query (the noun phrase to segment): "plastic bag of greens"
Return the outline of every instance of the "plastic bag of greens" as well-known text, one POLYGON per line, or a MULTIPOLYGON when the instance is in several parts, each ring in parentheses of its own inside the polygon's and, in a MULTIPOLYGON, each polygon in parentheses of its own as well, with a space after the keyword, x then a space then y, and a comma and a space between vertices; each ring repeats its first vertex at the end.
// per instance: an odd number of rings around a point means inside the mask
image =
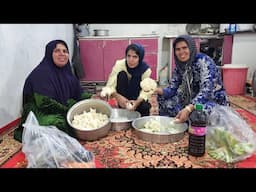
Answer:
POLYGON ((54 126, 40 126, 33 112, 31 110, 24 124, 23 123, 24 129, 22 139, 23 146, 22 149, 25 155, 28 162, 28 168, 93 168, 95 167, 93 154, 85 149, 77 140, 71 137, 64 132, 58 129, 54 126))
POLYGON ((217 105, 213 110, 209 117, 209 125, 207 129, 206 142, 206 149, 209 155, 214 158, 230 163, 239 161, 244 159, 252 155, 256 150, 256 134, 239 114, 229 106, 225 106, 217 105))

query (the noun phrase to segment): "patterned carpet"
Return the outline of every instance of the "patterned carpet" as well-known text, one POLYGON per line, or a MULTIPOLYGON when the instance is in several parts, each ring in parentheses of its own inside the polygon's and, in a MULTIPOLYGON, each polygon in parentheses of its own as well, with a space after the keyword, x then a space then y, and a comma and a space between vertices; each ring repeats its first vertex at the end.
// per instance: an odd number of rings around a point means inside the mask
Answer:
POLYGON ((3 140, 0 144, 0 165, 1 165, 5 162, 22 148, 22 144, 17 141, 13 139, 13 132, 8 133, 3 135, 3 140))
POLYGON ((231 105, 233 105, 243 109, 255 115, 256 115, 256 98, 248 96, 236 95, 232 96, 229 96, 229 99, 231 103, 231 105))
POLYGON ((97 165, 98 168, 102 167, 103 168, 229 168, 236 166, 233 164, 228 164, 221 161, 214 160, 206 154, 205 156, 196 158, 188 155, 188 134, 186 133, 184 138, 178 142, 174 143, 163 144, 159 144, 143 141, 137 138, 133 133, 132 129, 125 131, 117 131, 109 133, 108 137, 103 138, 99 141, 89 142, 81 142, 85 148, 91 151, 95 154, 97 165))
MULTIPOLYGON (((202 157, 192 157, 187 154, 188 138, 188 134, 186 133, 183 139, 178 142, 174 143, 164 144, 157 144, 144 141, 140 140, 133 133, 132 129, 124 131, 113 131, 108 134, 108 136, 99 140, 91 142, 86 142, 84 141, 80 143, 88 150, 93 152, 95 156, 95 160, 96 168, 234 168, 237 166, 231 163, 227 163, 210 158, 207 153, 202 157)), ((24 153, 20 151, 11 158, 11 159, 1 166, 3 168, 26 168, 27 164, 24 153)), ((10 141, 14 139, 9 138, 10 141)))
MULTIPOLYGON (((187 154, 188 148, 188 134, 186 133, 183 139, 176 143, 160 144, 152 143, 138 139, 137 137, 131 129, 124 131, 111 131, 108 136, 96 141, 87 142, 81 140, 81 144, 95 155, 96 168, 241 168, 256 168, 256 154, 246 160, 236 163, 227 163, 213 159, 207 153, 202 157, 195 158, 187 154)), ((27 164, 24 154, 20 151, 21 147, 21 144, 13 139, 12 133, 5 135, 3 141, 0 145, 0 164, 2 168, 25 168, 27 164)), ((236 109, 239 113, 248 123, 252 128, 252 129, 256 131, 256 116, 246 110, 239 108, 236 104, 236 109)), ((252 106, 255 102, 250 102, 252 106)))

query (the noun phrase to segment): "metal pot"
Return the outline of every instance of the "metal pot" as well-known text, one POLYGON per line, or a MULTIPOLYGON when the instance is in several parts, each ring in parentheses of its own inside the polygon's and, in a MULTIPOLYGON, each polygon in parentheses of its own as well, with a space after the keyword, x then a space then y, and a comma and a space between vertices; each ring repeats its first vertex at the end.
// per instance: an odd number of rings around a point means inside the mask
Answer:
POLYGON ((143 140, 148 141, 155 143, 168 143, 177 142, 181 140, 184 136, 185 135, 185 131, 188 129, 188 125, 185 123, 178 123, 174 125, 169 124, 175 119, 173 117, 159 116, 146 116, 135 119, 132 123, 132 127, 134 128, 134 132, 139 138, 143 140), (161 129, 165 128, 164 129, 163 131, 155 132, 150 132, 143 130, 144 127, 147 121, 148 123, 151 119, 159 122, 161 126, 161 129), (170 130, 174 131, 172 133, 165 130, 169 127, 174 127, 170 130))
POLYGON ((73 126, 71 122, 74 118, 75 114, 76 115, 82 114, 84 111, 89 112, 91 108, 96 109, 96 112, 99 113, 105 114, 110 118, 112 114, 112 107, 106 102, 102 100, 96 99, 87 99, 78 102, 71 107, 68 111, 67 116, 67 121, 69 125, 73 130, 75 134, 76 137, 81 140, 86 140, 91 141, 96 140, 107 135, 111 128, 111 124, 110 120, 104 125, 98 128, 90 129, 79 129, 73 126))
POLYGON ((130 128, 132 127, 131 122, 132 124, 132 121, 142 116, 141 115, 139 112, 135 111, 130 111, 126 109, 117 108, 113 108, 112 110, 112 114, 111 115, 110 120, 112 124, 112 130, 116 130, 116 131, 129 129, 130 128))
POLYGON ((105 29, 95 29, 94 32, 94 36, 108 36, 109 34, 109 30, 105 29))

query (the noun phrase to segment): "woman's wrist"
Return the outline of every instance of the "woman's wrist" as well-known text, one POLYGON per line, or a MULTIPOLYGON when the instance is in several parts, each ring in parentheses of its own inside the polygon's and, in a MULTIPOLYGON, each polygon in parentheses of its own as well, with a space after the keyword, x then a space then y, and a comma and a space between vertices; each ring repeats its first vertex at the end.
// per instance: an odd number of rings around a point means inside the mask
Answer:
POLYGON ((194 107, 191 103, 190 105, 188 105, 184 108, 190 113, 193 111, 194 107))
POLYGON ((186 106, 185 108, 190 114, 192 111, 189 106, 186 106))

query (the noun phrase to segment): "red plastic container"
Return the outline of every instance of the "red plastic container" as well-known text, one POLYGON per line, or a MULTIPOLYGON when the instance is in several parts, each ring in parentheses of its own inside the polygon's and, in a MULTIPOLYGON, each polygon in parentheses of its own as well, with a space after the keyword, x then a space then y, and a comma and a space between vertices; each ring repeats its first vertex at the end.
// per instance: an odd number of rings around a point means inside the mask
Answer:
POLYGON ((224 88, 225 88, 228 95, 244 95, 245 93, 245 88, 247 77, 248 67, 238 65, 230 64, 222 67, 222 69, 224 88))

